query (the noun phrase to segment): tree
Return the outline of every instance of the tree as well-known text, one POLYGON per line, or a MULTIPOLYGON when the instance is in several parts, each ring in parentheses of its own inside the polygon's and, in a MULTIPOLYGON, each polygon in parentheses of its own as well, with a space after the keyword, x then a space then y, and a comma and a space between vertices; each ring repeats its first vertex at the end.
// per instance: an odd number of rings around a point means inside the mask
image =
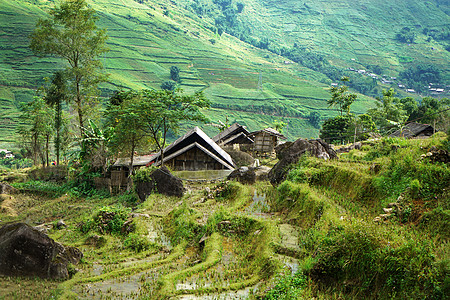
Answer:
POLYGON ((163 166, 164 153, 164 149, 166 145, 166 136, 169 131, 176 132, 182 122, 191 121, 196 121, 207 122, 207 119, 199 109, 210 107, 210 102, 204 96, 203 92, 198 92, 193 95, 184 95, 181 88, 173 92, 165 90, 143 90, 139 93, 142 98, 140 110, 142 114, 142 119, 146 125, 144 131, 149 134, 151 138, 161 153, 161 163, 163 166))
POLYGON ((54 119, 54 124, 56 136, 55 137, 54 144, 56 155, 56 164, 59 165, 60 159, 61 141, 62 143, 61 131, 63 127, 62 102, 67 100, 67 94, 66 83, 63 72, 59 71, 54 74, 51 85, 46 94, 44 98, 46 103, 54 108, 55 112, 54 119))
POLYGON ((396 92, 392 89, 382 91, 383 98, 377 97, 376 108, 369 109, 367 113, 372 117, 375 123, 378 127, 381 133, 385 133, 390 132, 392 128, 394 123, 399 124, 404 123, 407 117, 406 112, 403 108, 403 106, 399 98, 395 97, 396 92))
MULTIPOLYGON (((339 111, 341 117, 344 112, 349 115, 350 111, 350 107, 355 100, 357 99, 357 95, 348 91, 348 86, 344 85, 338 86, 333 86, 330 91, 331 93, 331 99, 328 100, 327 103, 329 107, 334 106, 338 106, 339 111)), ((348 82, 349 78, 344 76, 341 79, 342 82, 348 82)))
POLYGON ((287 123, 283 122, 284 121, 275 120, 272 125, 276 131, 277 130, 279 133, 283 133, 282 132, 284 128, 285 126, 286 128, 287 123))
POLYGON ((342 116, 339 116, 325 120, 323 124, 319 134, 320 138, 325 140, 330 143, 343 143, 348 140, 350 140, 353 135, 355 123, 352 115, 346 115, 342 116))
POLYGON ((45 102, 43 98, 35 97, 34 100, 29 103, 21 103, 20 108, 21 114, 19 118, 23 124, 18 127, 18 132, 22 138, 25 147, 32 156, 34 165, 38 165, 38 158, 40 157, 43 165, 49 165, 49 141, 54 128, 52 115, 54 114, 52 110, 45 102))
MULTIPOLYGON (((136 150, 148 143, 148 133, 144 131, 146 124, 143 116, 144 112, 141 110, 143 105, 141 102, 144 101, 139 92, 133 91, 123 91, 115 93, 111 98, 105 113, 107 127, 113 128, 111 137, 108 144, 115 154, 121 152, 130 157, 129 174, 129 178, 130 179, 133 172, 133 167, 134 157, 136 150)), ((129 180, 127 189, 131 188, 131 181, 129 180)))
POLYGON ((68 64, 67 71, 68 77, 72 83, 72 100, 78 115, 81 136, 83 136, 84 120, 88 112, 97 101, 91 96, 95 93, 98 84, 105 80, 105 76, 101 75, 98 71, 103 67, 98 57, 107 51, 105 44, 107 38, 105 30, 98 29, 96 25, 97 18, 93 9, 89 9, 85 0, 65 0, 59 6, 51 10, 49 19, 41 19, 38 21, 35 29, 31 36, 30 48, 37 54, 42 55, 55 55, 65 60, 68 64))
POLYGON ((171 91, 175 90, 176 86, 176 83, 174 81, 170 80, 168 81, 166 81, 161 84, 161 89, 171 91))
POLYGON ((308 119, 311 125, 315 128, 320 128, 320 126, 321 116, 319 112, 313 111, 315 112, 310 112, 308 119))
POLYGON ((179 74, 180 70, 179 68, 175 66, 171 66, 170 71, 170 77, 173 81, 178 82, 180 82, 180 78, 179 74))

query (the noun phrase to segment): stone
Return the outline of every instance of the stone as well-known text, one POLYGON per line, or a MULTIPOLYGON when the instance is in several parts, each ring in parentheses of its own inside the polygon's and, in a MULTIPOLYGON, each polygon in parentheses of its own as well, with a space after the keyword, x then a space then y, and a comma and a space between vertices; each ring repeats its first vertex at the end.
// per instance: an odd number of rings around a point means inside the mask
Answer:
POLYGON ((271 169, 270 167, 265 166, 261 166, 256 168, 255 169, 255 173, 257 182, 258 181, 263 181, 268 180, 268 175, 271 169))
POLYGON ((391 216, 391 214, 380 214, 380 218, 384 220, 386 220, 390 218, 391 216))
POLYGON ((290 169, 290 166, 298 162, 298 161, 301 156, 306 154, 327 160, 337 158, 336 152, 332 149, 330 145, 320 139, 314 140, 298 139, 287 147, 283 148, 280 153, 277 153, 277 157, 281 160, 272 168, 268 175, 269 180, 274 186, 279 184, 286 179, 286 177, 290 169))
POLYGON ((43 278, 56 279, 65 279, 69 278, 69 264, 78 264, 83 255, 79 249, 72 247, 66 247, 50 238, 45 234, 24 223, 11 223, 0 228, 0 273, 9 276, 35 276, 43 278))
POLYGON ((0 194, 13 194, 17 193, 17 189, 16 189, 8 184, 4 183, 0 183, 0 194))
POLYGON ((182 180, 176 177, 171 174, 167 167, 163 166, 161 168, 157 169, 150 174, 150 182, 137 182, 136 187, 138 195, 141 201, 145 201, 146 197, 151 194, 155 192, 168 196, 182 197, 185 189, 184 188, 182 180))
POLYGON ((227 178, 227 180, 235 180, 243 184, 254 184, 256 181, 256 177, 255 168, 251 167, 240 167, 232 172, 227 178))
POLYGON ((92 235, 85 240, 85 244, 93 246, 97 248, 100 248, 106 244, 106 239, 102 236, 96 235, 92 235))
POLYGON ((399 204, 396 202, 392 202, 388 204, 387 207, 388 208, 398 207, 399 204))
POLYGON ((67 227, 67 226, 63 220, 59 220, 56 225, 57 230, 58 229, 61 229, 67 227))
POLYGON ((381 218, 380 217, 376 217, 372 220, 377 223, 380 222, 381 222, 381 218))
POLYGON ((393 212, 393 208, 392 207, 390 208, 383 208, 383 211, 387 214, 392 213, 393 212))
POLYGON ((143 217, 144 218, 150 218, 150 215, 143 213, 132 213, 131 216, 133 218, 143 217))

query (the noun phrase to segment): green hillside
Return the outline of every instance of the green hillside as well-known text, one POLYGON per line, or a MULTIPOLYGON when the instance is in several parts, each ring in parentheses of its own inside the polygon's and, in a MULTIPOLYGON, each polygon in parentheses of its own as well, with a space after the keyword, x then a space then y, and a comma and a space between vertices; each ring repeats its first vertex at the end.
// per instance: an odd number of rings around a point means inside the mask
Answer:
MULTIPOLYGON (((212 2, 204 1, 205 5, 211 5, 209 13, 202 16, 195 12, 190 1, 121 1, 102 0, 89 2, 99 15, 99 27, 106 28, 109 36, 108 43, 110 50, 102 59, 106 71, 109 75, 109 83, 102 85, 102 97, 108 97, 115 90, 123 88, 159 88, 161 84, 169 79, 171 65, 180 68, 181 82, 180 87, 189 92, 204 90, 214 107, 206 112, 213 122, 224 121, 227 116, 231 123, 236 120, 254 130, 281 119, 288 123, 287 134, 291 139, 299 137, 317 137, 318 129, 313 127, 306 119, 310 112, 318 111, 324 119, 337 113, 327 108, 326 101, 329 97, 328 89, 332 81, 323 74, 291 61, 270 49, 261 49, 225 33, 219 36, 215 22, 218 6, 212 2)), ((331 64, 341 68, 349 66, 358 67, 370 64, 379 64, 391 76, 406 68, 407 64, 400 63, 398 58, 407 56, 436 64, 448 74, 449 53, 438 43, 432 41, 434 49, 432 53, 424 53, 430 47, 418 37, 417 43, 410 46, 394 43, 392 37, 398 28, 419 23, 435 28, 449 23, 449 17, 432 3, 418 5, 419 1, 403 1, 399 4, 380 1, 370 3, 343 1, 313 2, 277 1, 277 6, 268 1, 242 0, 245 9, 238 16, 256 38, 267 37, 272 45, 287 47, 294 43, 307 46, 310 51, 325 55, 331 64), (392 17, 387 18, 384 13, 386 5, 393 6, 392 11, 397 12, 394 29, 391 23, 392 17), (414 9, 414 16, 404 10, 407 4, 414 9)), ((43 79, 64 66, 60 60, 48 57, 38 59, 28 48, 29 36, 38 18, 45 17, 46 13, 53 5, 53 1, 37 0, 0 0, 0 102, 0 145, 12 147, 15 140, 14 128, 18 123, 18 102, 29 101, 43 83, 43 79)), ((372 98, 360 95, 358 100, 352 107, 355 113, 361 113, 371 106, 372 98)), ((214 134, 214 128, 206 126, 207 134, 214 134)))

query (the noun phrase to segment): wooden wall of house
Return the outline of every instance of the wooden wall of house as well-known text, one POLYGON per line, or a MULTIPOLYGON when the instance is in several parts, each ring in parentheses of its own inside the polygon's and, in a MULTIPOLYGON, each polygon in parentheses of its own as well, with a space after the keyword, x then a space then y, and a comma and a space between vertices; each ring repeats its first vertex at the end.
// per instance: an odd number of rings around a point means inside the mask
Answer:
POLYGON ((182 154, 170 160, 166 163, 172 170, 181 171, 186 171, 209 170, 218 170, 226 168, 214 159, 199 149, 195 147, 182 154))
POLYGON ((273 135, 271 135, 265 132, 261 132, 257 134, 256 133, 254 140, 254 151, 265 153, 269 153, 273 152, 275 147, 277 144, 277 137, 273 135))

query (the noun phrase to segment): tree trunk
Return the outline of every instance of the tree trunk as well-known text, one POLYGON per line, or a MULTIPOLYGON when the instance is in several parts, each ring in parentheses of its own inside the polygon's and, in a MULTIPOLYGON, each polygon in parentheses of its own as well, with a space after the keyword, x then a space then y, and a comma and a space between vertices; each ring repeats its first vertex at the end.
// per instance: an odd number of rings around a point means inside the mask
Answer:
POLYGON ((48 168, 49 165, 49 142, 50 136, 48 133, 46 136, 46 164, 48 168))
POLYGON ((135 147, 135 143, 132 143, 131 155, 130 159, 129 172, 127 183, 127 191, 129 191, 131 190, 132 182, 133 166, 134 156, 135 147))
POLYGON ((55 115, 56 113, 55 122, 55 127, 56 131, 55 144, 56 160, 56 164, 58 167, 60 160, 60 150, 61 144, 60 137, 61 117, 61 103, 58 99, 58 101, 56 104, 56 110, 55 115))

